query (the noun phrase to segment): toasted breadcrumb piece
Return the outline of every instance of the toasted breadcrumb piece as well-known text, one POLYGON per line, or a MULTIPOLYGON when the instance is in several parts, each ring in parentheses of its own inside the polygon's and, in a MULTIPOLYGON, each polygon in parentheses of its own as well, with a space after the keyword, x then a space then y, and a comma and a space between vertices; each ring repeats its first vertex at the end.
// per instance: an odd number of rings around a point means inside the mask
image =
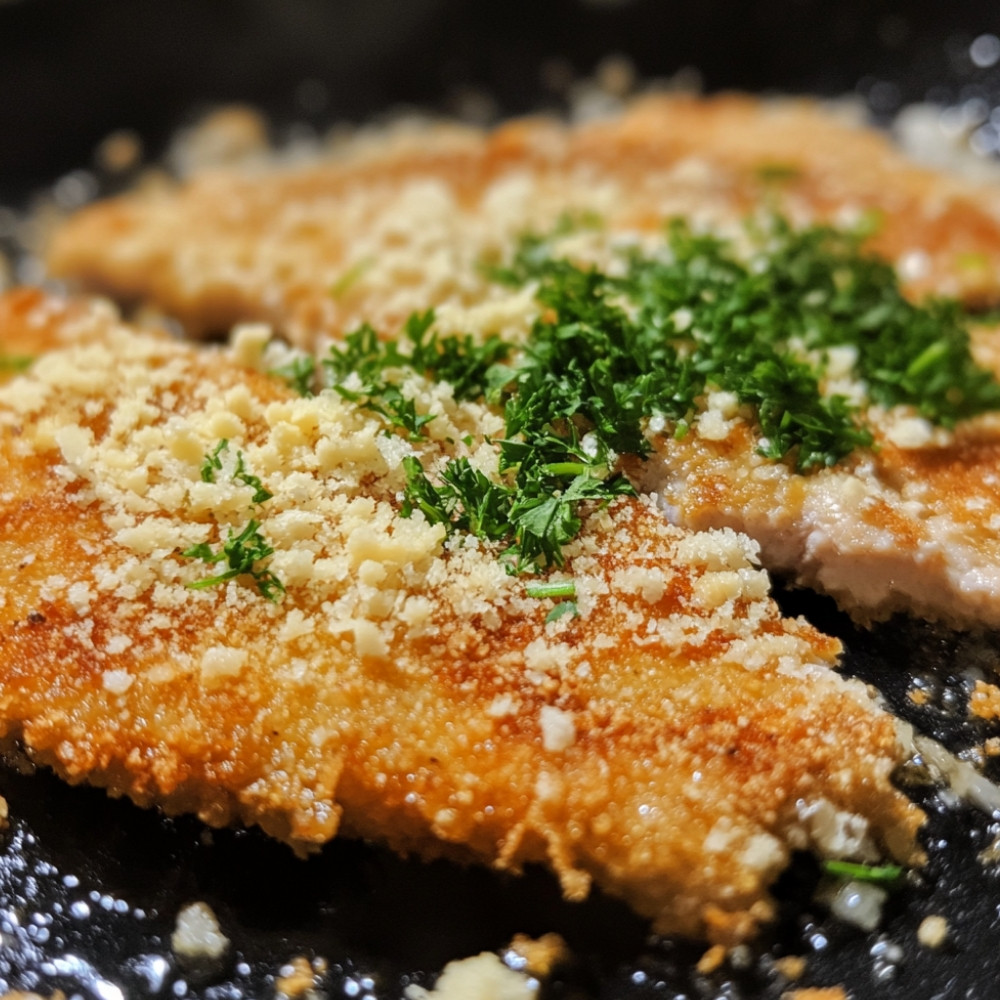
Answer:
POLYGON ((971 715, 985 720, 992 720, 1000 718, 1000 687, 977 679, 973 692, 970 696, 969 703, 969 711, 971 715))
POLYGON ((696 970, 700 973, 704 975, 710 974, 720 968, 725 960, 727 952, 726 946, 719 944, 715 944, 703 953, 696 964, 696 970))
POLYGON ((287 966, 283 966, 275 980, 275 991, 280 996, 296 1000, 315 988, 318 984, 317 976, 310 961, 303 956, 296 956, 289 962, 287 966))
POLYGON ((949 931, 947 918, 939 915, 931 915, 924 918, 917 930, 917 938, 920 944, 926 948, 937 949, 943 946, 947 940, 949 931))
POLYGON ((806 958, 802 956, 785 956, 774 961, 774 967, 780 974, 790 980, 795 980, 800 978, 804 974, 808 964, 806 958))
POLYGON ((569 948, 561 936, 555 933, 547 933, 536 939, 524 934, 515 935, 509 947, 509 952, 523 962, 525 971, 534 976, 546 978, 557 965, 567 960, 569 956, 569 948))

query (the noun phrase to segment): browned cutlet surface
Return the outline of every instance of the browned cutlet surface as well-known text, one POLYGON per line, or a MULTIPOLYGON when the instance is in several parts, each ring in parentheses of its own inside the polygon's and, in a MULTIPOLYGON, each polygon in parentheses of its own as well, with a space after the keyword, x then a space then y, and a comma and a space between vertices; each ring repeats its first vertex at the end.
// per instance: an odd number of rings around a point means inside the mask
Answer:
POLYGON ((244 319, 268 321, 303 346, 366 321, 391 330, 415 308, 481 306, 490 296, 477 264, 507 251, 513 238, 528 229, 547 233, 564 213, 597 213, 611 233, 653 232, 674 215, 730 231, 761 204, 778 207, 795 221, 850 220, 872 211, 883 221, 872 247, 900 264, 913 294, 931 290, 978 302, 997 302, 1000 289, 1000 197, 995 186, 973 185, 912 165, 883 136, 811 101, 760 101, 732 95, 718 98, 656 97, 636 102, 621 118, 572 127, 541 119, 515 122, 488 133, 445 125, 403 129, 373 139, 366 134, 311 165, 205 171, 180 187, 127 195, 84 209, 56 232, 47 257, 53 273, 122 298, 151 302, 195 330, 223 330, 244 319))
MULTIPOLYGON (((864 688, 831 670, 839 646, 803 622, 783 619, 767 594, 767 576, 753 564, 753 543, 730 531, 695 534, 673 527, 646 501, 628 498, 590 514, 561 571, 575 580, 580 614, 544 622, 553 601, 530 598, 483 544, 443 544, 441 527, 399 516, 400 456, 412 446, 385 432, 381 419, 330 393, 303 400, 255 369, 261 342, 245 334, 228 352, 132 333, 106 312, 21 293, 0 301, 0 341, 49 343, 62 322, 74 322, 85 344, 44 354, 29 373, 0 385, 0 732, 72 781, 88 781, 170 812, 193 811, 210 823, 253 822, 302 851, 315 848, 341 831, 425 857, 443 856, 515 869, 528 862, 548 863, 571 899, 585 896, 592 882, 627 900, 660 929, 729 942, 744 939, 772 912, 767 890, 795 848, 843 858, 921 860, 913 838, 922 814, 888 782, 900 754, 894 720, 875 706, 864 688), (250 573, 203 589, 189 587, 219 567, 181 554, 199 542, 217 543, 253 518, 275 552, 260 563, 287 587, 272 603, 250 573), (253 503, 254 486, 235 476, 237 459, 273 496, 253 503), (225 437, 215 482, 204 481, 201 464, 225 437)), ((489 429, 495 414, 440 396, 436 437, 414 446, 429 469, 470 432, 489 429)))

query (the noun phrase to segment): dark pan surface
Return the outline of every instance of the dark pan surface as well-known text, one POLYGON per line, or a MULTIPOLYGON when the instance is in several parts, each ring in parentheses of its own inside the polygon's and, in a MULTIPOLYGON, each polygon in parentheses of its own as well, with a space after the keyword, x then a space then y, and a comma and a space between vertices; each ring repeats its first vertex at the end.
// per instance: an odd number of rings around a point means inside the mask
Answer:
MULTIPOLYGON (((989 1000, 1000 995, 1000 874, 977 859, 1000 833, 1000 824, 931 787, 911 790, 927 811, 928 867, 892 893, 881 929, 867 934, 831 919, 812 899, 819 875, 811 859, 799 858, 779 886, 783 917, 768 939, 705 976, 694 971, 704 945, 649 938, 647 926, 616 901, 597 895, 582 905, 565 904, 552 877, 536 869, 519 878, 401 859, 369 845, 339 841, 304 863, 256 831, 207 831, 193 819, 166 819, 8 761, 0 765, 0 792, 10 804, 11 825, 0 837, 0 991, 23 989, 95 1000, 184 997, 218 1000, 273 997, 280 968, 298 955, 315 961, 317 997, 400 998, 409 983, 429 985, 446 961, 485 950, 503 950, 515 933, 560 933, 572 956, 542 989, 544 999, 775 1000, 793 986, 845 984, 854 1000, 989 1000), (210 903, 232 945, 215 968, 185 969, 169 949, 178 909, 196 899, 210 903), (916 927, 931 913, 948 918, 949 942, 937 951, 918 945, 916 927), (807 957, 806 972, 795 985, 777 973, 773 963, 790 954, 807 957)), ((402 104, 483 118, 567 106, 574 79, 589 74, 608 53, 627 54, 642 80, 696 67, 706 88, 858 95, 884 120, 906 102, 930 99, 971 109, 971 122, 989 137, 990 112, 1000 104, 1000 68, 969 56, 975 38, 1000 34, 1000 6, 975 0, 942 3, 793 0, 675 4, 652 0, 559 0, 497 4, 442 0, 287 0, 5 0, 0 0, 0 205, 26 206, 34 194, 71 170, 92 170, 95 144, 114 129, 129 128, 142 136, 148 161, 161 154, 172 131, 215 103, 243 99, 270 113, 278 141, 345 119, 359 122, 402 104)), ((825 600, 800 590, 780 595, 785 607, 845 639, 845 670, 879 687, 896 713, 967 756, 1000 729, 968 718, 966 704, 972 676, 997 674, 998 636, 970 637, 899 619, 868 632, 855 627, 825 600), (916 676, 931 696, 921 709, 908 696, 916 676)), ((11 214, 0 207, 0 254, 19 255, 11 214)), ((991 759, 985 771, 1000 779, 1000 758, 991 759)))

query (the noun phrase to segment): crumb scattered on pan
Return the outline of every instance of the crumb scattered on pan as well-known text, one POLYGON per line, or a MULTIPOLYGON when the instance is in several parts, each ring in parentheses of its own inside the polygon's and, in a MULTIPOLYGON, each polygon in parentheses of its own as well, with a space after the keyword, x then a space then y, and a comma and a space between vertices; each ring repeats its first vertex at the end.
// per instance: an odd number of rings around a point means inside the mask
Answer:
POLYGON ((47 997, 37 993, 31 992, 13 991, 3 994, 0 1000, 66 1000, 65 995, 61 990, 56 990, 47 997))
POLYGON ((969 700, 969 711, 971 715, 986 720, 994 720, 1000 717, 1000 687, 978 680, 969 700))
POLYGON ((143 155, 142 141, 138 134, 128 129, 121 129, 111 133, 100 143, 95 152, 95 160, 102 169, 110 173, 124 173, 135 168, 141 163, 143 155))
POLYGON ((816 987, 797 989, 782 994, 781 1000, 851 1000, 850 996, 841 985, 831 987, 816 987))
POLYGON ((496 953, 485 952, 478 955, 448 963, 438 979, 433 990, 428 991, 422 987, 411 985, 405 991, 406 1000, 534 1000, 538 996, 539 980, 504 965, 496 953))
POLYGON ((698 972, 704 974, 708 974, 717 970, 722 964, 726 956, 726 948, 720 943, 709 948, 701 957, 696 966, 698 972))
POLYGON ((229 940, 222 932, 214 912, 205 902, 196 902, 181 909, 178 915, 175 929, 171 937, 171 948, 179 958, 194 961, 217 960, 225 954, 230 944, 229 940))
POLYGON ((296 956, 286 965, 281 968, 275 981, 275 989, 279 997, 294 1000, 307 996, 319 985, 318 978, 322 971, 315 969, 312 963, 304 956, 296 956))
POLYGON ((555 933, 547 933, 536 939, 523 934, 515 935, 505 956, 505 963, 516 970, 526 972, 532 976, 543 977, 549 976, 555 966, 566 961, 569 956, 569 949, 562 937, 555 933))
POLYGON ((777 972, 789 980, 798 980, 804 973, 807 966, 807 960, 802 956, 785 956, 774 961, 774 967, 777 972))
POLYGON ((919 926, 917 933, 918 941, 922 946, 933 949, 939 948, 946 942, 948 935, 948 922, 942 915, 930 915, 923 920, 919 926))

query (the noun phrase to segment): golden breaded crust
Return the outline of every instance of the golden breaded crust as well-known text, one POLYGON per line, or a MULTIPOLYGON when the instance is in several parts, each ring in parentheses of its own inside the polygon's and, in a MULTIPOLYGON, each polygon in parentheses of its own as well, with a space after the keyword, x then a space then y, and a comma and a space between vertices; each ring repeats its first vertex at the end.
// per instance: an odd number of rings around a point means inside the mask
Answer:
POLYGON ((24 295, 0 303, 15 338, 33 330, 48 345, 62 322, 75 322, 85 344, 43 355, 31 372, 0 385, 0 453, 6 474, 0 497, 0 732, 73 781, 90 781, 149 805, 196 812, 209 823, 254 822, 303 851, 343 831, 426 857, 445 856, 516 869, 528 861, 549 863, 570 898, 585 896, 592 881, 652 918, 657 929, 731 942, 745 938, 772 913, 767 890, 795 848, 832 856, 920 861, 914 837, 922 815, 888 780, 900 757, 894 720, 875 706, 863 687, 831 671, 839 645, 803 622, 781 619, 749 540, 730 531, 693 534, 669 525, 650 502, 629 498, 591 512, 561 571, 575 580, 580 614, 544 622, 552 601, 530 598, 486 545, 444 543, 442 528, 399 516, 400 461, 412 446, 427 466, 462 447, 463 430, 489 428, 497 416, 426 385, 420 400, 440 407, 433 438, 415 445, 385 434, 381 419, 330 393, 302 400, 255 368, 262 342, 245 333, 229 353, 136 334, 97 310, 24 295), (275 603, 263 597, 249 574, 201 590, 190 586, 219 568, 182 553, 200 543, 217 544, 253 517, 274 550, 265 565, 288 589, 275 603), (237 456, 273 496, 253 502, 254 487, 234 475, 237 456), (201 472, 206 453, 222 461, 213 482, 201 472))
POLYGON ((597 213, 611 233, 654 232, 676 215, 730 231, 762 204, 778 206, 796 222, 826 219, 842 222, 873 211, 884 221, 872 248, 904 265, 904 277, 914 295, 931 290, 986 304, 1000 299, 1000 193, 912 165, 879 134, 811 101, 764 101, 734 96, 706 99, 674 96, 639 100, 619 119, 571 127, 544 120, 519 121, 485 134, 447 125, 356 141, 315 165, 207 171, 175 190, 126 195, 83 210, 56 232, 47 257, 52 272, 122 298, 147 301, 178 317, 192 330, 225 330, 238 320, 266 320, 303 346, 366 321, 391 330, 413 309, 444 305, 467 308, 489 300, 489 290, 476 265, 509 249, 513 238, 528 229, 547 233, 564 213, 597 213))

